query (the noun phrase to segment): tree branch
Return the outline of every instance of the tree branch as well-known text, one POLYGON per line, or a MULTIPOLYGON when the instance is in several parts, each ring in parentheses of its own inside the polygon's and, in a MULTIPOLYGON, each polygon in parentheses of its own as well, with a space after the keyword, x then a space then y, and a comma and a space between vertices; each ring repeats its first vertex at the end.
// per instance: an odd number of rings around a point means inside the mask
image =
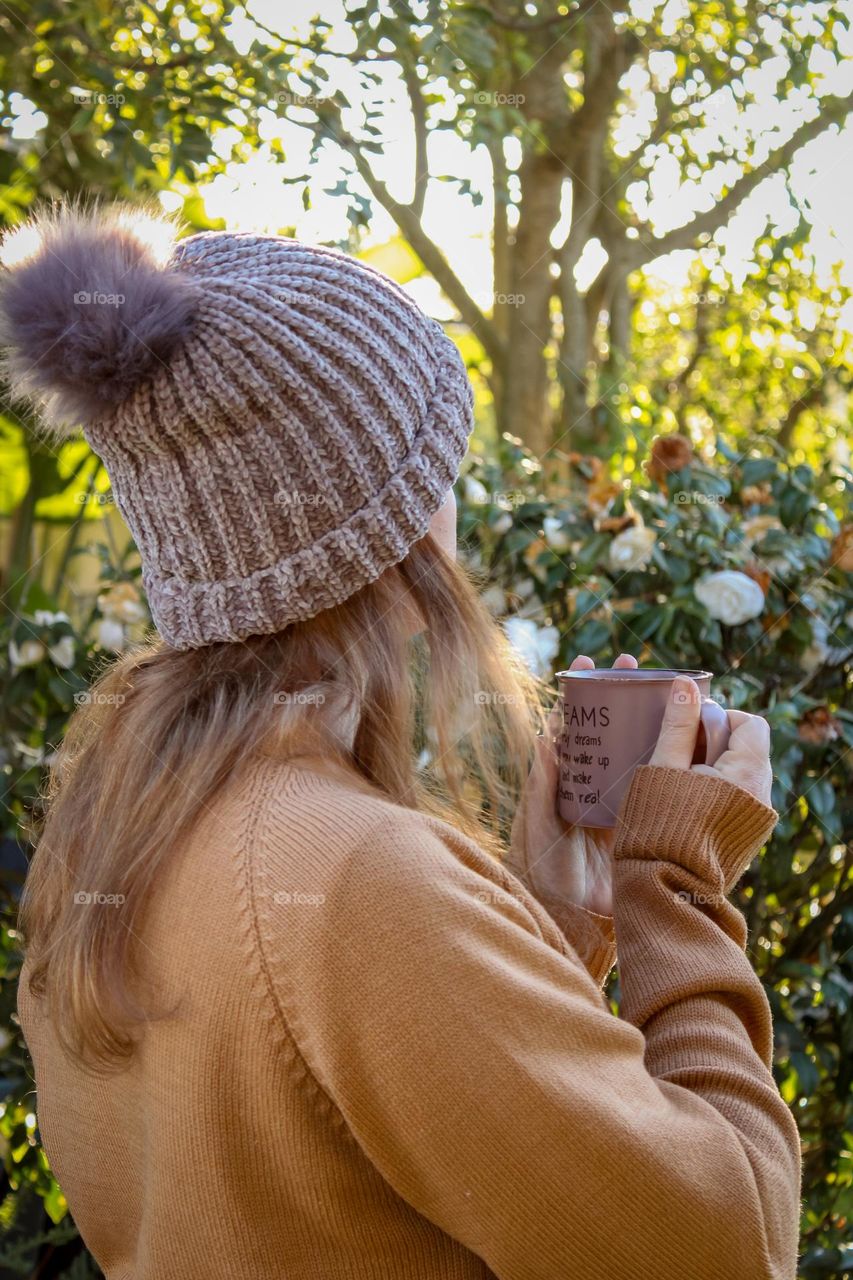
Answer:
POLYGON ((365 53, 336 51, 325 47, 317 42, 305 41, 276 32, 251 13, 250 20, 253 25, 279 44, 301 49, 317 55, 323 54, 332 57, 341 58, 354 63, 365 63, 385 61, 399 61, 399 55, 396 51, 388 53, 382 53, 371 51, 365 53))
POLYGON ((712 233, 720 227, 759 183, 769 176, 785 167, 801 147, 825 130, 831 124, 840 121, 853 106, 853 92, 843 98, 825 98, 821 100, 828 105, 815 119, 802 125, 787 142, 773 150, 761 164, 738 179, 726 195, 711 209, 696 216, 689 222, 667 233, 660 238, 632 241, 629 256, 632 269, 674 250, 694 247, 700 235, 712 233))
POLYGON ((493 364, 499 365, 504 359, 504 346, 493 323, 480 309, 450 265, 442 252, 426 232, 413 204, 401 203, 393 197, 384 183, 375 174, 357 140, 344 130, 340 122, 340 115, 334 107, 338 129, 332 129, 328 121, 324 123, 335 142, 351 155, 357 171, 373 195, 392 217, 413 250, 459 312, 461 318, 476 334, 493 364))
POLYGON ((583 101, 570 118, 568 124, 569 136, 565 150, 565 159, 570 170, 575 171, 593 136, 606 133, 610 116, 615 106, 621 77, 631 64, 639 46, 639 40, 631 33, 621 33, 613 26, 595 59, 598 64, 587 82, 585 77, 583 101))
POLYGON ((821 377, 814 380, 790 406, 781 425, 776 437, 778 445, 785 449, 790 449, 793 434, 799 420, 803 413, 821 403, 825 397, 827 377, 821 377))
POLYGON ((703 290, 697 301, 694 324, 695 339, 692 352, 685 365, 671 381, 671 390, 673 394, 679 394, 686 386, 691 375, 696 368, 701 358, 707 351, 706 341, 711 328, 711 307, 707 297, 707 293, 703 290))
POLYGON ((484 15, 497 26, 514 32, 533 32, 549 28, 564 22, 573 22, 601 3, 601 0, 579 0, 568 13, 551 15, 545 18, 524 20, 511 18, 498 13, 484 5, 474 5, 461 7, 460 12, 471 12, 484 15))
POLYGON ((429 174, 427 147, 428 141, 426 111, 420 84, 414 64, 403 63, 403 76, 410 102, 414 126, 415 144, 415 162, 414 191, 411 206, 418 218, 422 218, 429 174))

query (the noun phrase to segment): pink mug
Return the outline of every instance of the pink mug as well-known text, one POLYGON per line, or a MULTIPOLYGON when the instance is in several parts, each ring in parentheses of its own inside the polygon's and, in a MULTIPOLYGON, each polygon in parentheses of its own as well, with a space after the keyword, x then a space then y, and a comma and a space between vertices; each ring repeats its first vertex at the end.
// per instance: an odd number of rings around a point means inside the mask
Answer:
POLYGON ((559 813, 571 824, 583 827, 614 828, 618 809, 636 767, 648 763, 654 751, 672 682, 677 675, 689 676, 698 686, 701 699, 700 723, 693 763, 713 764, 727 747, 729 735, 728 717, 724 708, 710 698, 711 672, 644 668, 564 671, 557 673, 563 714, 560 741, 559 813))

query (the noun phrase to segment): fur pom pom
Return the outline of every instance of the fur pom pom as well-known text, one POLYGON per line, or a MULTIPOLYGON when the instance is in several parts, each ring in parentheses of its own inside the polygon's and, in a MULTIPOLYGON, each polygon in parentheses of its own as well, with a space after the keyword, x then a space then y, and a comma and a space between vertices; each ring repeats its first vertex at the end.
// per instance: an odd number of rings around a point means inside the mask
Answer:
POLYGON ((199 296, 198 285, 186 274, 167 266, 176 231, 169 219, 125 206, 83 209, 74 205, 62 205, 38 215, 5 236, 0 255, 5 268, 0 279, 0 344, 6 348, 5 369, 14 396, 29 398, 40 409, 46 429, 62 434, 98 419, 124 400, 147 377, 168 359, 190 332, 199 296))

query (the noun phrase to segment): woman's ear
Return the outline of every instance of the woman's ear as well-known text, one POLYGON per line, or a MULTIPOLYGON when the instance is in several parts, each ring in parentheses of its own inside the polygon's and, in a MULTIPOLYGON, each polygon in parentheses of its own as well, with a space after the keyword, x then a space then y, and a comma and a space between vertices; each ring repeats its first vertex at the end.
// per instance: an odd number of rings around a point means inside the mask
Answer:
POLYGON ((452 559, 456 558, 457 545, 456 528, 456 503, 454 491, 451 489, 444 503, 432 517, 429 528, 430 533, 443 552, 452 559))

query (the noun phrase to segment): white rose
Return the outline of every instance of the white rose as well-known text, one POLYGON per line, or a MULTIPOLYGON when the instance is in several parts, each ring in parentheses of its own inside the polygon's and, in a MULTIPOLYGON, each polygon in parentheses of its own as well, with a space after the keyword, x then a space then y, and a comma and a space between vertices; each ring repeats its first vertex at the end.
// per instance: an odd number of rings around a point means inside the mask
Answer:
POLYGON ((464 495, 467 502, 472 505, 481 505, 488 504, 490 500, 488 492, 484 485, 472 475, 467 475, 464 480, 464 495))
POLYGON ((23 641, 19 647, 13 640, 9 644, 9 659, 11 667, 16 670, 29 666, 37 665, 43 658, 45 654, 45 646, 38 640, 29 639, 23 641))
POLYGON ((506 610, 506 596, 504 591, 499 585, 495 584, 486 589, 481 596, 482 601, 492 615, 499 616, 503 614, 506 610))
POLYGON ((72 636, 67 635, 62 637, 48 648, 49 656, 55 665, 63 669, 67 669, 73 666, 75 654, 74 640, 72 636))
POLYGON ((60 611, 55 613, 45 610, 36 610, 34 614, 35 623, 40 626, 49 626, 54 623, 61 621, 67 622, 70 620, 66 612, 60 611))
POLYGON ((550 626, 541 627, 533 620, 514 616, 504 622, 505 631, 512 647, 534 675, 544 677, 550 674, 553 661, 556 656, 559 645, 559 633, 556 627, 550 626))
POLYGON ((557 553, 563 553, 569 551, 571 544, 571 540, 558 517, 548 515, 543 522, 543 531, 545 540, 549 547, 557 553))
POLYGON ((707 609, 711 617, 731 626, 738 625, 759 616, 763 612, 765 603, 764 594, 759 584, 742 572, 735 570, 722 570, 709 575, 694 584, 694 595, 707 609))
POLYGON ((648 527, 638 525, 627 528, 612 539, 609 549, 609 563, 611 570, 618 573, 642 569, 649 564, 656 539, 656 533, 648 527))
POLYGON ((126 635, 124 625, 112 618, 104 618, 99 622, 97 630, 97 638, 100 645, 106 650, 117 653, 122 651, 126 644, 126 635))

